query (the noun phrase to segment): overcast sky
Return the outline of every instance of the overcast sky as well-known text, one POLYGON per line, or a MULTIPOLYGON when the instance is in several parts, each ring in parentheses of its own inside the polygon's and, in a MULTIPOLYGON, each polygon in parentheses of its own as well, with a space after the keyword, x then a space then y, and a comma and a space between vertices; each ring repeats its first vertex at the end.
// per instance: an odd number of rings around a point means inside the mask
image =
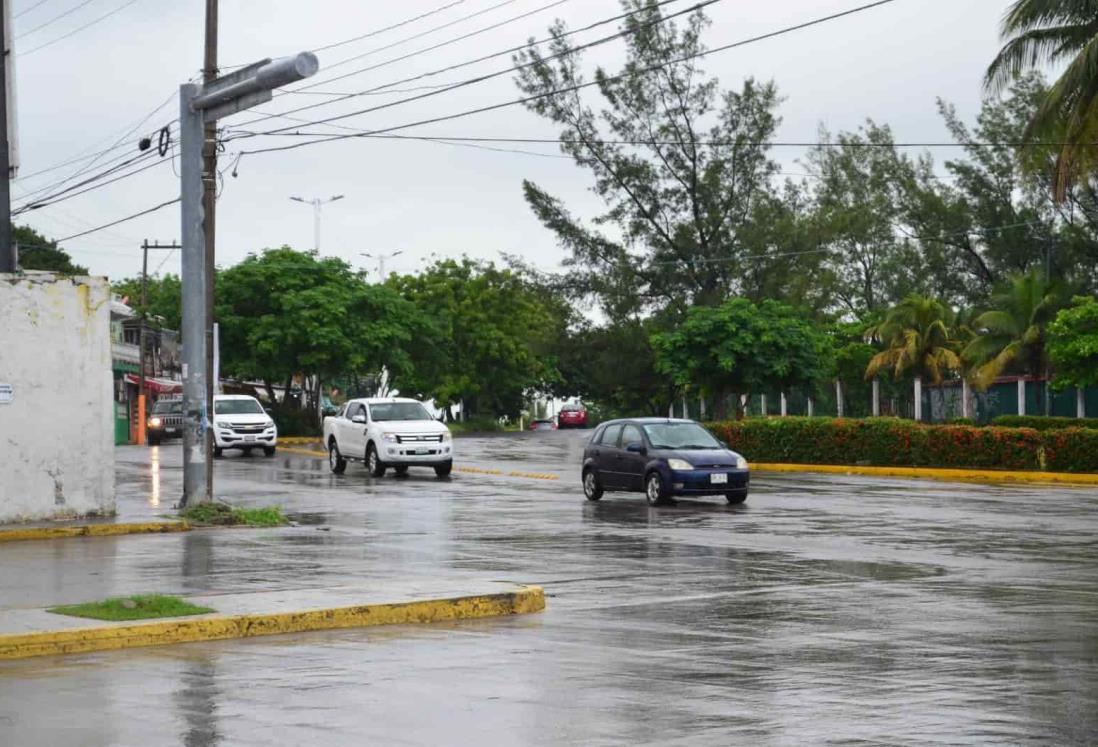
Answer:
MULTIPOLYGON (((218 216, 218 265, 234 264, 250 252, 284 244, 307 250, 313 243, 313 209, 288 197, 347 196, 324 209, 321 251, 373 271, 377 265, 359 254, 404 252, 389 263, 389 270, 413 271, 432 255, 497 258, 501 252, 516 254, 547 270, 556 268, 562 255, 552 235, 535 221, 520 194, 524 177, 563 198, 576 214, 591 216, 599 210, 588 175, 567 160, 423 142, 355 139, 287 152, 244 157, 236 179, 228 173, 236 151, 262 143, 254 139, 229 144, 219 166, 226 169, 218 216)), ((14 0, 21 176, 14 184, 13 203, 83 168, 87 160, 34 177, 32 173, 108 147, 162 103, 169 102, 118 149, 92 165, 89 175, 136 149, 137 136, 153 133, 178 115, 177 86, 198 73, 202 58, 204 0, 14 0), (72 36, 32 51, 117 9, 122 9, 72 36), (82 7, 37 31, 33 30, 85 2, 82 7)), ((746 76, 774 80, 783 95, 779 140, 814 141, 821 124, 833 131, 856 128, 867 116, 892 126, 898 141, 949 140, 934 105, 938 95, 956 104, 962 116, 970 120, 980 105, 982 73, 998 48, 998 26, 1008 0, 900 0, 891 4, 780 38, 709 56, 703 67, 726 87, 738 87, 746 76)), ((318 53, 322 67, 314 82, 374 65, 525 14, 531 15, 457 43, 319 87, 315 91, 360 91, 512 47, 544 34, 555 17, 576 28, 621 12, 617 0, 562 0, 543 11, 553 0, 405 0, 401 2, 221 0, 221 64, 230 65, 321 47, 398 23, 453 2, 452 8, 369 38, 318 53), (480 11, 480 15, 428 34, 431 29, 480 11), (325 67, 360 54, 363 58, 325 71, 325 67)), ((50 237, 69 236, 177 197, 180 185, 169 158, 135 177, 18 218, 50 237)), ((706 45, 715 47, 863 4, 858 0, 723 0, 710 6, 706 45)), ((175 207, 63 244, 77 261, 117 280, 140 272, 142 239, 173 241, 180 236, 179 208, 175 207)), ((510 75, 482 84, 343 121, 344 126, 374 129, 506 101, 518 96, 510 75)), ((518 106, 404 132, 432 136, 555 137, 556 129, 518 106)), ((330 116, 410 95, 364 96, 294 116, 330 116)), ((432 83, 455 81, 511 66, 505 57, 433 78, 432 83)), ((328 100, 323 95, 282 95, 260 109, 275 112, 328 100)), ((149 270, 179 272, 179 254, 157 253, 149 270)), ((621 42, 587 60, 616 70, 621 42)), ((793 172, 804 151, 782 148, 774 154, 793 172)), ((258 116, 246 112, 222 123, 231 128, 258 116)), ((552 145, 514 146, 548 154, 559 153, 552 145)), ((272 128, 293 123, 270 119, 249 127, 272 128)), ((608 33, 604 27, 581 37, 588 40, 608 33)))

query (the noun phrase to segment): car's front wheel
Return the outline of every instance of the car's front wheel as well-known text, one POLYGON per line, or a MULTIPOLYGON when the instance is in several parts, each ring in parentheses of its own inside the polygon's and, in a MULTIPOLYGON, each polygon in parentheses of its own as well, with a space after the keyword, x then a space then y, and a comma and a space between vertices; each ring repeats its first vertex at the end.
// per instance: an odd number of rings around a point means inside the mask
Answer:
POLYGON ((347 467, 347 463, 340 453, 336 442, 333 438, 329 444, 329 466, 331 472, 338 475, 343 474, 347 467))
POLYGON ((386 467, 380 459, 375 446, 372 443, 368 445, 366 455, 366 465, 372 476, 380 478, 384 476, 386 471, 386 467))
POLYGON ((748 497, 748 493, 745 489, 744 491, 730 492, 726 494, 726 500, 731 505, 736 505, 744 503, 748 497))
POLYGON ((664 503, 667 498, 667 493, 662 480, 658 472, 650 472, 646 478, 645 489, 646 498, 649 504, 654 506, 664 503))
POLYGON ((451 461, 435 467, 436 476, 440 478, 448 477, 451 474, 453 466, 452 461, 451 461))
POLYGON ((603 488, 596 472, 594 469, 587 469, 583 475, 583 488, 585 496, 589 501, 596 501, 600 500, 604 493, 603 488))
POLYGON ((264 447, 264 455, 268 457, 274 456, 276 452, 276 446, 270 446, 268 447, 264 447))
POLYGON ((213 454, 214 458, 221 458, 223 455, 223 448, 216 446, 213 449, 213 454))

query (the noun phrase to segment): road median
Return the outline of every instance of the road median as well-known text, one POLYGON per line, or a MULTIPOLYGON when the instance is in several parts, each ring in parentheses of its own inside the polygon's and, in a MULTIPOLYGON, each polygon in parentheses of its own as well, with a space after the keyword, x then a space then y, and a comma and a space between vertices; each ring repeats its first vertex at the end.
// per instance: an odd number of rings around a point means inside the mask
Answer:
POLYGON ((79 537, 102 537, 135 534, 171 533, 188 531, 192 528, 188 523, 179 521, 161 522, 113 523, 100 523, 80 525, 18 527, 8 528, 0 528, 0 543, 22 541, 60 539, 79 537))
POLYGON ((454 589, 416 587, 407 585, 385 591, 364 592, 344 589, 254 593, 193 598, 188 601, 219 610, 218 614, 156 620, 138 623, 98 623, 89 627, 87 620, 52 614, 43 609, 0 611, 0 659, 15 659, 195 642, 246 638, 303 632, 407 624, 419 624, 535 613, 546 608, 542 587, 479 583, 477 592, 454 595, 454 589))

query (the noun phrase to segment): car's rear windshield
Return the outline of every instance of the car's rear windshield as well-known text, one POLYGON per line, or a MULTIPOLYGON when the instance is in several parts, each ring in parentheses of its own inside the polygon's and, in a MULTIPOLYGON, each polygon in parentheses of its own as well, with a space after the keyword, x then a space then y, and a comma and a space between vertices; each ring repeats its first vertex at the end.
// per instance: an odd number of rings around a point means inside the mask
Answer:
POLYGON ((582 406, 577 404, 566 404, 562 406, 561 411, 564 412, 582 411, 582 406))
POLYGON ((153 410, 153 414, 177 414, 182 413, 182 400, 172 400, 170 401, 159 401, 154 404, 153 410))
POLYGON ((692 423, 662 423, 644 425, 644 429, 654 449, 720 449, 724 448, 711 434, 699 425, 692 423))
POLYGON ((434 420, 427 410, 418 402, 405 403, 372 404, 370 407, 372 418, 375 422, 434 420))
POLYGON ((246 414, 263 414, 264 410, 257 400, 251 399, 243 399, 237 400, 227 400, 215 401, 214 408, 216 414, 223 415, 246 414))

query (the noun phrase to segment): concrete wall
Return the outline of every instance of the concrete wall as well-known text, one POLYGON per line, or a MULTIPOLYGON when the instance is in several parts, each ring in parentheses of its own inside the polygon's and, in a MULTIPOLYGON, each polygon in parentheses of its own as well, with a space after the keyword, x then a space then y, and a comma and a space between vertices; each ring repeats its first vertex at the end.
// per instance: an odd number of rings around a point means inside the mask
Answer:
POLYGON ((28 273, 25 277, 0 273, 0 523, 114 513, 113 406, 110 343, 110 288, 105 278, 59 278, 47 273, 28 273), (6 384, 11 386, 10 402, 4 393, 6 384))

